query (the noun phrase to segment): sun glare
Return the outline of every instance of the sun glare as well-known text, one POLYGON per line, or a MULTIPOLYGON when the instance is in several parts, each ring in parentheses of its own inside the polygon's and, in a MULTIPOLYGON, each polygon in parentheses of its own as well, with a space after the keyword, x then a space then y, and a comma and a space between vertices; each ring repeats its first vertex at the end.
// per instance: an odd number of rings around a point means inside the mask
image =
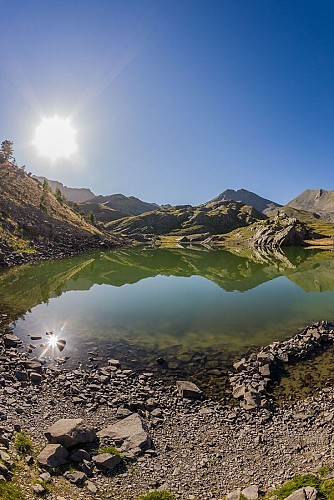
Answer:
POLYGON ((76 132, 72 125, 70 120, 56 116, 52 118, 44 118, 41 123, 36 129, 33 143, 37 148, 40 154, 48 157, 52 160, 62 157, 68 158, 77 152, 78 147, 76 141, 76 132))

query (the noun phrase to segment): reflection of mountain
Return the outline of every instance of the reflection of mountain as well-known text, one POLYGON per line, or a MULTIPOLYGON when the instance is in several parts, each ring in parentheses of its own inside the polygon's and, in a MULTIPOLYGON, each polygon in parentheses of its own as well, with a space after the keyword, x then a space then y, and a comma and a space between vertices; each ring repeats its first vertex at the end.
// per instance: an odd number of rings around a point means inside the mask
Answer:
POLYGON ((334 260, 331 252, 289 248, 283 253, 279 251, 268 253, 247 250, 245 254, 232 253, 224 250, 190 249, 135 248, 77 256, 71 259, 58 260, 41 264, 27 265, 4 272, 0 274, 0 310, 10 314, 11 318, 16 319, 28 310, 37 305, 70 290, 88 290, 94 285, 110 285, 118 287, 127 284, 133 284, 149 277, 153 277, 158 275, 188 277, 195 275, 208 279, 227 291, 247 291, 279 276, 284 276, 306 291, 317 291, 334 290, 334 260))

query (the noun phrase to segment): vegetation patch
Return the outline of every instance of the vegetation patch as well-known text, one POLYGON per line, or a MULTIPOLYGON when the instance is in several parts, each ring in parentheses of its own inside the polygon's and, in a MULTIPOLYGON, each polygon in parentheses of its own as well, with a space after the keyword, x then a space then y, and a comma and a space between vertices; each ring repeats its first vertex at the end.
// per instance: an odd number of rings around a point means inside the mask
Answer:
POLYGON ((117 448, 111 445, 107 446, 101 447, 97 450, 97 454, 106 454, 106 453, 114 455, 121 456, 121 454, 117 448))
POLYGON ((0 483, 0 496, 1 500, 25 500, 26 497, 23 494, 20 488, 15 484, 11 482, 4 482, 0 483))
POLYGON ((29 435, 23 431, 20 431, 15 435, 14 442, 15 447, 17 451, 21 454, 26 454, 32 451, 33 446, 32 445, 32 441, 29 435))

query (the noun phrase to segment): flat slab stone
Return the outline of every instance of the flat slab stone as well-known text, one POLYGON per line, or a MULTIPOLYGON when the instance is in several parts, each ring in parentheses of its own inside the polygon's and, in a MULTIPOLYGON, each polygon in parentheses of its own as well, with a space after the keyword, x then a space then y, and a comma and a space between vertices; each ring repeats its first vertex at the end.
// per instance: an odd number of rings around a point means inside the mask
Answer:
POLYGON ((179 395, 184 398, 191 399, 201 399, 202 395, 202 391, 193 383, 189 381, 177 381, 176 384, 178 391, 179 395))
POLYGON ((113 440, 119 440, 123 441, 122 448, 126 451, 139 448, 144 451, 150 448, 152 443, 146 427, 141 417, 136 413, 135 413, 103 429, 97 433, 97 436, 101 438, 107 437, 113 440))
POLYGON ((37 462, 43 466, 52 467, 57 467, 66 464, 69 454, 65 447, 59 444, 48 444, 40 453, 37 458, 37 462))
POLYGON ((240 500, 241 492, 241 488, 237 488, 237 489, 231 492, 226 495, 226 500, 240 500))
POLYGON ((117 466, 121 461, 121 458, 117 455, 113 455, 109 453, 101 453, 103 454, 96 455, 92 457, 92 461, 94 462, 97 467, 103 467, 107 469, 111 470, 117 466))
POLYGON ((83 419, 61 419, 56 422, 48 429, 45 432, 45 436, 50 443, 57 444, 61 444, 67 448, 69 448, 78 444, 89 442, 93 442, 96 438, 96 434, 93 428, 87 426, 83 419))
POLYGON ((248 487, 243 489, 241 492, 242 495, 248 500, 254 500, 258 499, 259 495, 259 490, 258 486, 254 485, 252 485, 248 487))
POLYGON ((316 500, 317 498, 317 491, 315 488, 308 486, 309 487, 302 488, 296 491, 287 497, 286 498, 285 500, 316 500))

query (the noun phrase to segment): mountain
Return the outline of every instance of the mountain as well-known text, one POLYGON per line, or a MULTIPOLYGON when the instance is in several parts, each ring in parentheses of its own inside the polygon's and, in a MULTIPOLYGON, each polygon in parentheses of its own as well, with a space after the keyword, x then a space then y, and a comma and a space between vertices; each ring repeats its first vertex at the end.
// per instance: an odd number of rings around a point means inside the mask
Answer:
POLYGON ((252 206, 261 212, 266 213, 266 210, 271 210, 278 207, 281 207, 282 205, 267 199, 263 198, 256 194, 245 189, 234 190, 232 189, 227 189, 210 202, 233 200, 234 201, 239 201, 247 205, 252 206))
POLYGON ((334 222, 334 190, 314 189, 307 189, 295 198, 289 202, 286 206, 299 210, 303 210, 318 215, 321 219, 329 221, 334 222))
POLYGON ((110 222, 107 226, 109 230, 130 235, 169 235, 178 236, 201 233, 220 234, 228 232, 234 229, 248 225, 258 220, 265 219, 265 215, 257 210, 253 207, 247 206, 240 202, 228 201, 220 201, 194 207, 190 205, 185 205, 161 208, 152 212, 130 217, 113 222, 110 222))
POLYGON ((116 238, 107 233, 102 232, 75 213, 64 203, 56 198, 47 184, 43 185, 36 179, 27 174, 21 169, 10 162, 0 163, 0 267, 42 258, 56 257, 75 254, 90 249, 120 245, 120 238, 116 238))
POLYGON ((108 207, 114 210, 117 210, 125 213, 129 215, 137 215, 155 210, 159 208, 158 204, 145 202, 133 196, 126 196, 122 194, 113 194, 108 196, 97 196, 90 200, 90 203, 97 203, 108 207))
POLYGON ((54 193, 58 187, 67 200, 74 202, 82 202, 87 201, 96 196, 90 189, 86 188, 70 188, 64 185, 58 181, 51 180, 41 176, 33 176, 37 179, 42 183, 46 180, 54 193))

